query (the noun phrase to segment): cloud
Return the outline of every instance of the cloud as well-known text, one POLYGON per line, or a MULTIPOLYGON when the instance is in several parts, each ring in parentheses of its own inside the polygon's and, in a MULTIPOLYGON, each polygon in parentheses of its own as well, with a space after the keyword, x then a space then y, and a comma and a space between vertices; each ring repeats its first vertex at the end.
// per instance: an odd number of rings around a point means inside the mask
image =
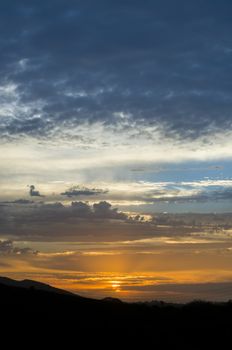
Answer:
POLYGON ((0 240, 0 255, 32 255, 30 254, 36 255, 38 252, 28 247, 18 248, 20 247, 14 246, 14 245, 13 241, 9 240, 0 240))
MULTIPOLYGON (((73 201, 70 205, 59 203, 47 203, 39 202, 28 205, 19 205, 16 203, 0 206, 0 236, 15 239, 15 237, 28 241, 36 241, 40 242, 45 239, 52 242, 59 241, 71 242, 76 241, 102 241, 131 242, 132 246, 135 241, 138 241, 139 246, 144 245, 147 251, 152 244, 156 245, 177 244, 185 245, 200 244, 210 244, 205 228, 209 228, 213 230, 218 227, 220 232, 212 234, 211 230, 212 243, 230 242, 230 234, 223 231, 232 228, 231 214, 209 214, 205 215, 191 214, 159 214, 141 215, 120 211, 109 202, 105 201, 96 202, 92 204, 81 201, 73 201), (154 236, 158 240, 153 240, 154 236), (164 236, 164 240, 159 238, 164 236), (182 239, 178 239, 179 235, 182 239)), ((124 249, 131 244, 123 244, 124 249)))
POLYGON ((231 179, 220 180, 218 179, 207 179, 195 181, 165 181, 149 182, 142 181, 126 183, 119 183, 108 185, 110 190, 108 196, 110 200, 123 206, 130 205, 141 205, 160 203, 189 203, 194 202, 198 203, 228 201, 232 199, 232 183, 231 179))
POLYGON ((103 201, 98 202, 91 205, 85 202, 80 201, 76 202, 72 202, 70 206, 65 206, 60 202, 48 204, 44 203, 39 206, 40 207, 35 207, 35 212, 37 211, 41 216, 45 215, 45 217, 53 218, 59 221, 65 218, 71 218, 76 217, 81 218, 85 218, 89 220, 102 219, 108 220, 109 219, 114 219, 125 220, 127 219, 127 215, 121 212, 119 212, 117 208, 112 208, 112 206, 109 202, 103 201))
POLYGON ((230 188, 228 189, 220 189, 212 191, 200 191, 197 193, 188 194, 188 192, 184 195, 181 194, 180 190, 178 195, 175 195, 169 194, 166 196, 164 195, 160 197, 151 199, 152 198, 143 198, 143 201, 144 200, 151 203, 162 202, 167 202, 171 203, 178 202, 184 203, 191 202, 201 202, 218 201, 231 200, 232 198, 232 189, 230 188))
MULTIPOLYGON (((206 0, 202 5, 198 0, 186 7, 185 1, 179 0, 173 6, 173 1, 148 1, 145 5, 138 1, 119 2, 100 0, 97 4, 87 1, 81 3, 51 0, 48 4, 35 3, 31 4, 14 2, 14 7, 5 1, 1 3, 0 20, 3 29, 12 23, 9 29, 2 31, 1 51, 5 53, 1 60, 1 78, 0 97, 2 118, 0 128, 1 137, 8 138, 31 136, 37 138, 59 135, 67 139, 75 136, 71 133, 80 125, 86 123, 90 125, 99 122, 119 132, 132 126, 137 126, 141 134, 153 137, 145 128, 151 125, 158 127, 166 136, 174 135, 178 138, 194 138, 231 127, 230 77, 228 70, 231 60, 230 36, 231 24, 227 15, 232 10, 232 6, 228 1, 223 0, 219 3, 206 0)), ((82 136, 75 132, 76 138, 82 136)))
POLYGON ((24 199, 17 199, 17 200, 10 202, 16 204, 21 204, 23 205, 26 204, 24 205, 28 204, 32 204, 35 202, 30 200, 24 199))
POLYGON ((7 206, 13 204, 25 205, 34 204, 34 201, 29 200, 25 199, 21 199, 23 198, 19 199, 18 199, 10 201, 4 201, 0 202, 0 206, 7 206))
POLYGON ((68 197, 83 196, 90 196, 102 194, 105 194, 109 191, 95 188, 90 188, 79 186, 73 186, 66 190, 66 191, 61 193, 61 195, 64 195, 68 197))
POLYGON ((34 185, 30 185, 30 189, 29 192, 30 196, 35 197, 44 197, 44 196, 40 194, 40 192, 36 190, 34 185))
POLYGON ((72 201, 71 206, 75 215, 80 216, 78 217, 88 218, 92 216, 92 212, 91 207, 86 203, 82 202, 78 201, 80 202, 73 202, 72 201))
MULTIPOLYGON (((190 205, 188 210, 193 211, 190 206, 195 204, 202 205, 207 202, 206 212, 216 211, 211 206, 212 203, 222 208, 226 206, 230 212, 230 201, 232 197, 232 182, 229 178, 222 180, 215 178, 207 178, 202 180, 186 181, 129 181, 101 182, 100 185, 109 189, 104 191, 99 187, 85 187, 80 186, 70 187, 66 192, 59 192, 63 188, 62 184, 49 184, 44 186, 45 189, 46 201, 42 204, 47 205, 49 203, 56 206, 58 202, 61 204, 70 204, 70 199, 78 203, 77 198, 82 202, 81 206, 90 206, 95 202, 103 200, 124 211, 135 211, 142 215, 146 212, 157 211, 157 207, 165 206, 162 211, 168 211, 168 204, 181 206, 184 202, 190 205), (90 204, 85 204, 86 199, 90 200, 90 204)), ((22 205, 32 205, 37 203, 24 198, 13 200, 12 198, 14 193, 13 190, 11 196, 5 197, 12 200, 2 200, 0 203, 1 206, 7 206, 15 204, 22 205)), ((32 193, 40 198, 44 197, 40 192, 34 189, 32 193)), ((10 185, 6 185, 5 190, 7 194, 10 185)), ((182 211, 186 209, 183 206, 182 211)))
POLYGON ((125 220, 127 217, 127 215, 121 212, 122 213, 119 213, 117 208, 112 208, 112 205, 109 203, 105 201, 101 201, 101 202, 93 204, 94 216, 98 218, 118 219, 125 220))
MULTIPOLYGON (((61 203, 35 203, 29 206, 20 206, 16 204, 12 204, 7 206, 0 206, 0 220, 1 226, 0 235, 23 236, 27 241, 30 237, 41 241, 41 237, 46 237, 50 240, 66 238, 68 237, 87 236, 91 234, 98 236, 107 234, 110 236, 115 234, 120 226, 128 221, 128 216, 112 207, 110 203, 104 201, 91 205, 84 202, 72 202, 71 205, 65 206, 61 203), (114 223, 110 222, 114 219, 114 223)), ((128 226, 132 224, 128 222, 128 226)))
POLYGON ((190 283, 186 284, 180 283, 177 284, 169 283, 141 285, 125 285, 124 290, 129 292, 131 291, 144 292, 153 294, 154 299, 161 299, 165 301, 180 302, 189 302, 195 300, 221 301, 230 300, 231 298, 232 286, 232 282, 217 282, 205 283, 190 283))

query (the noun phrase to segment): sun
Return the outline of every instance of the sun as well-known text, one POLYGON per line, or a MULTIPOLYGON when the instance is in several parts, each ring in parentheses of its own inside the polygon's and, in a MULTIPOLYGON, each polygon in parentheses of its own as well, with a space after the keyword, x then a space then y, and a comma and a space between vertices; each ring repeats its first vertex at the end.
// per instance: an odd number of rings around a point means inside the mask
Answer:
POLYGON ((120 281, 119 281, 113 280, 115 281, 111 281, 111 286, 115 292, 119 292, 120 291, 120 287, 121 285, 120 281))

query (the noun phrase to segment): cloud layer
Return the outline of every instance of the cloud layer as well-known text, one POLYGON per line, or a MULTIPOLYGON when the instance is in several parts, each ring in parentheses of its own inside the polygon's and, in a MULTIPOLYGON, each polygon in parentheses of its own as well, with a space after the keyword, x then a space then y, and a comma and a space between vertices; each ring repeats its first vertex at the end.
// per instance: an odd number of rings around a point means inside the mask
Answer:
POLYGON ((231 177, 232 141, 231 57, 232 3, 227 0, 146 0, 89 0, 11 1, 1 0, 0 5, 0 184, 0 270, 17 277, 34 276, 79 293, 88 289, 97 295, 121 293, 122 297, 161 295, 183 296, 214 295, 220 297, 217 287, 220 282, 225 297, 227 287, 231 290, 231 258, 231 215, 232 183, 231 177), (166 212, 188 212, 188 214, 167 214, 166 212))
MULTIPOLYGON (((91 1, 51 1, 46 4, 24 1, 19 4, 16 0, 13 7, 6 1, 2 1, 0 6, 2 32, 0 46, 3 53, 0 63, 1 69, 0 95, 1 107, 1 137, 30 136, 41 138, 58 134, 63 138, 73 137, 81 140, 83 135, 70 132, 82 124, 102 123, 106 127, 116 132, 136 126, 140 127, 140 133, 152 137, 147 131, 146 127, 158 128, 164 136, 193 139, 220 130, 231 129, 231 79, 228 68, 230 64, 232 51, 230 41, 232 27, 228 14, 232 9, 231 4, 227 1, 193 1, 187 6, 185 1, 177 0, 174 7, 172 0, 161 1, 147 1, 145 6, 138 1, 110 1, 100 0, 96 4, 91 1)), ((91 139, 85 138, 84 143, 91 143, 91 139)))
POLYGON ((64 192, 61 193, 61 195, 69 197, 87 196, 92 196, 102 194, 104 194, 108 192, 107 190, 104 190, 96 188, 92 188, 82 187, 78 185, 77 186, 73 186, 69 188, 69 189, 64 192))

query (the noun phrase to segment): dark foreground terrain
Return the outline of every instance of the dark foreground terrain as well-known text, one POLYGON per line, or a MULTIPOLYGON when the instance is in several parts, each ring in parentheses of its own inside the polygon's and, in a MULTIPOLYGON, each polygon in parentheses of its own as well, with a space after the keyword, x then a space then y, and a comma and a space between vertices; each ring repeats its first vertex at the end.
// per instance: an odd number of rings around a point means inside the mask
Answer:
MULTIPOLYGON (((232 333, 232 302, 214 304, 199 301, 181 305, 162 303, 137 303, 131 304, 122 302, 116 299, 95 300, 82 297, 32 281, 17 282, 0 277, 0 322, 1 338, 8 339, 9 344, 14 341, 24 345, 28 343, 28 337, 33 337, 34 344, 37 344, 50 341, 54 344, 66 341, 66 348, 70 348, 67 344, 72 341, 77 345, 73 348, 85 349, 89 346, 103 346, 110 349, 116 346, 123 348, 122 344, 129 349, 137 345, 141 348, 148 344, 157 349, 177 347, 192 349, 207 348, 207 346, 216 345, 220 348, 230 348, 232 333), (229 346, 222 345, 229 341, 229 346)), ((30 347, 34 349, 34 345, 30 347)))

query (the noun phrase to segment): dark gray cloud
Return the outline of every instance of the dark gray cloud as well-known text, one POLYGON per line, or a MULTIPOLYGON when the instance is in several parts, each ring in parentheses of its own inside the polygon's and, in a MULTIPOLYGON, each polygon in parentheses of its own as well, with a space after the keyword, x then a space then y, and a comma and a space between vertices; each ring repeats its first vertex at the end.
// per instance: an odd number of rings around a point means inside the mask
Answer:
POLYGON ((10 204, 7 206, 0 206, 0 226, 1 224, 0 234, 6 234, 16 236, 34 237, 42 236, 51 237, 60 237, 61 234, 64 237, 69 234, 74 235, 86 234, 90 231, 98 235, 101 230, 106 230, 109 232, 113 229, 116 224, 112 225, 108 224, 112 220, 118 221, 119 224, 127 221, 128 217, 125 213, 119 212, 116 208, 112 208, 111 204, 105 201, 96 203, 93 205, 81 201, 77 202, 72 202, 70 206, 65 206, 59 202, 57 203, 48 204, 40 202, 27 206, 23 206, 15 204, 10 204), (105 224, 106 222, 106 226, 102 228, 105 224))
POLYGON ((71 205, 71 206, 75 214, 76 215, 83 218, 88 218, 93 215, 92 214, 91 207, 86 203, 80 201, 76 202, 72 202, 71 205))
POLYGON ((39 191, 35 189, 35 186, 34 185, 30 185, 30 189, 29 192, 30 196, 35 197, 43 197, 45 196, 41 195, 39 191))
POLYGON ((130 116, 130 123, 153 125, 158 123, 165 134, 195 138, 203 134, 211 133, 218 129, 231 128, 231 95, 232 83, 230 69, 232 50, 231 42, 232 26, 231 19, 232 3, 227 0, 186 1, 182 0, 149 0, 145 2, 128 0, 123 1, 105 0, 94 1, 88 0, 78 1, 52 0, 47 3, 34 1, 10 1, 2 0, 0 6, 0 27, 1 31, 0 46, 1 53, 0 62, 0 102, 3 107, 0 131, 2 137, 11 137, 21 135, 29 135, 37 137, 48 136, 59 130, 69 129, 86 122, 102 121, 107 128, 122 123, 116 112, 123 112, 130 116), (10 84, 15 84, 15 88, 9 89, 10 84))
POLYGON ((34 204, 34 201, 29 200, 25 199, 15 199, 17 200, 10 201, 6 201, 0 202, 0 206, 5 206, 13 204, 25 205, 34 204))
POLYGON ((18 199, 14 201, 11 202, 14 204, 21 204, 23 205, 26 204, 24 205, 28 204, 32 204, 35 202, 30 200, 24 199, 18 199))
POLYGON ((61 193, 61 195, 64 195, 68 197, 85 196, 90 196, 102 194, 105 194, 109 191, 96 188, 90 188, 79 186, 73 186, 66 190, 66 191, 61 193))
POLYGON ((0 255, 12 255, 10 254, 16 255, 37 254, 38 252, 28 247, 20 248, 14 245, 13 241, 9 240, 0 240, 0 255))
POLYGON ((117 208, 112 208, 112 206, 109 202, 103 201, 101 201, 101 202, 93 204, 94 216, 98 218, 102 218, 117 219, 125 220, 127 217, 127 215, 121 212, 119 213, 117 208))
POLYGON ((119 211, 106 201, 101 201, 92 205, 82 201, 73 201, 71 205, 65 206, 61 203, 45 203, 39 202, 29 205, 20 205, 13 203, 4 206, 0 206, 0 236, 15 239, 19 237, 26 241, 40 241, 45 239, 49 241, 86 241, 100 240, 105 241, 136 240, 146 238, 168 236, 172 237, 186 235, 190 237, 192 232, 201 234, 204 225, 226 229, 232 227, 232 217, 230 213, 226 214, 160 214, 156 213, 151 221, 146 221, 143 216, 137 215, 132 216, 126 213, 119 211), (170 226, 167 230, 166 224, 170 226))
POLYGON ((178 194, 178 192, 180 193, 182 192, 177 191, 176 195, 170 196, 172 197, 163 195, 162 197, 158 198, 143 198, 148 202, 154 203, 159 202, 171 202, 169 203, 178 202, 183 202, 181 203, 190 202, 203 202, 216 201, 220 201, 231 200, 232 198, 232 188, 228 187, 230 188, 223 188, 212 190, 202 190, 195 194, 185 195, 178 194))

